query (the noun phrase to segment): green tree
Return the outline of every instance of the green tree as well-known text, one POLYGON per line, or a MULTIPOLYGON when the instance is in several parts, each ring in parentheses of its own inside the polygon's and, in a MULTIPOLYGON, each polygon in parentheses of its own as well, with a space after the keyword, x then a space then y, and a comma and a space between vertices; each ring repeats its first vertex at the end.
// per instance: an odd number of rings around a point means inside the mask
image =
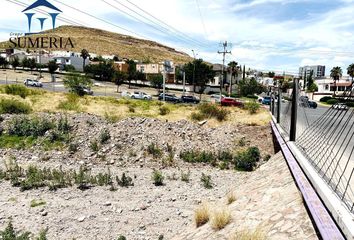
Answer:
POLYGON ((82 49, 81 52, 81 56, 83 59, 83 71, 85 69, 86 59, 90 56, 88 51, 86 49, 82 49))
POLYGON ((30 58, 29 60, 28 58, 28 68, 30 68, 32 74, 34 68, 36 68, 36 60, 34 58, 30 58))
POLYGON ((133 60, 129 60, 125 62, 129 65, 128 68, 128 75, 129 89, 131 86, 131 80, 137 79, 136 78, 136 72, 137 74, 136 66, 136 62, 133 60))
POLYGON ((110 81, 114 80, 115 69, 112 61, 103 61, 98 64, 94 64, 88 65, 85 67, 85 73, 96 79, 100 81, 110 81))
POLYGON ((233 61, 228 64, 228 69, 231 75, 230 86, 230 96, 232 93, 232 84, 233 80, 237 78, 238 76, 238 63, 234 61, 233 61))
POLYGON ((0 56, 0 65, 2 68, 6 68, 8 64, 7 60, 6 59, 6 58, 0 56))
POLYGON ((155 88, 157 88, 160 93, 160 90, 163 86, 163 75, 161 74, 155 74, 157 75, 153 75, 150 80, 151 85, 155 88))
POLYGON ((338 67, 333 67, 331 71, 330 77, 334 80, 334 96, 336 95, 337 83, 337 81, 339 81, 343 74, 343 72, 341 68, 341 67, 336 66, 338 67))
POLYGON ((252 77, 251 79, 247 79, 240 81, 240 85, 239 83, 240 89, 240 93, 242 96, 246 96, 250 95, 259 94, 266 91, 266 89, 262 84, 258 83, 256 79, 252 77))
POLYGON ((53 83, 55 81, 54 78, 54 74, 55 72, 58 68, 58 64, 53 60, 54 61, 49 61, 48 66, 48 70, 51 75, 53 83))
POLYGON ((10 62, 11 65, 14 70, 15 72, 16 70, 16 68, 20 66, 20 62, 18 57, 16 55, 10 62))
POLYGON ((268 75, 269 78, 274 78, 275 76, 275 72, 269 72, 268 75))
POLYGON ((119 92, 119 88, 124 82, 128 77, 127 73, 122 72, 120 71, 116 71, 114 75, 114 81, 117 86, 117 93, 119 92))
POLYGON ((22 68, 25 69, 23 68, 28 68, 29 64, 29 59, 26 57, 22 59, 21 64, 22 68))
POLYGON ((347 69, 347 74, 352 78, 352 82, 354 82, 354 63, 352 64, 350 64, 347 69))
POLYGON ((183 69, 185 70, 186 78, 186 82, 190 84, 194 84, 194 85, 199 87, 199 93, 202 94, 206 88, 206 84, 214 78, 215 74, 211 66, 207 64, 201 59, 196 59, 192 62, 190 62, 184 65, 183 69))
POLYGON ((64 86, 71 92, 76 94, 80 96, 82 96, 85 94, 84 89, 85 88, 89 88, 92 86, 92 82, 91 79, 86 76, 82 75, 78 73, 72 73, 68 75, 66 75, 66 76, 63 82, 64 82, 64 86))

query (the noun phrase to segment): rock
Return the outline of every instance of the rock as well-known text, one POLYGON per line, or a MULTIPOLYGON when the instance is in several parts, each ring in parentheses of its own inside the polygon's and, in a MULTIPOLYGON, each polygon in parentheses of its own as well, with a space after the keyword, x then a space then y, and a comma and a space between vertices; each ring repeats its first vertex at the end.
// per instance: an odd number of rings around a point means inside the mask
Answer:
POLYGON ((86 218, 85 216, 82 216, 77 219, 79 222, 83 222, 86 218))
POLYGON ((104 203, 104 206, 111 206, 113 204, 111 202, 108 202, 104 203))
POLYGON ((43 216, 47 216, 48 214, 48 212, 44 211, 40 214, 43 216))

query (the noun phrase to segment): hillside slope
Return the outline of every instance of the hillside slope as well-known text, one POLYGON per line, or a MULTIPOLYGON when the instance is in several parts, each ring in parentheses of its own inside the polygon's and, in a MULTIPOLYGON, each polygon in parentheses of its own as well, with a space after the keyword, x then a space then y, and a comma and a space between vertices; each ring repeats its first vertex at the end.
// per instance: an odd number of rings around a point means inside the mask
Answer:
MULTIPOLYGON (((66 37, 70 37, 73 41, 75 47, 72 51, 79 52, 83 49, 87 49, 90 53, 95 53, 99 55, 116 55, 120 57, 138 60, 156 62, 166 60, 171 60, 177 63, 184 63, 193 59, 185 53, 176 51, 175 49, 171 48, 153 41, 138 39, 130 36, 92 28, 73 26, 61 26, 52 31, 52 30, 44 32, 46 36, 66 37)), ((8 48, 10 42, 0 42, 0 48, 8 48)))

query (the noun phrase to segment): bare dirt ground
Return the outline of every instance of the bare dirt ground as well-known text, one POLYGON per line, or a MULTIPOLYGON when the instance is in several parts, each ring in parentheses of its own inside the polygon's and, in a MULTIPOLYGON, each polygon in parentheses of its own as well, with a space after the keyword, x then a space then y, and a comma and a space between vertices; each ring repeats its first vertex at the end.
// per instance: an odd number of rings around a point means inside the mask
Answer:
MULTIPOLYGON (((229 124, 217 127, 200 126, 185 120, 170 122, 145 118, 128 118, 112 123, 98 116, 87 114, 74 114, 70 115, 41 113, 40 117, 56 122, 60 117, 67 117, 72 129, 72 143, 78 144, 78 151, 72 154, 66 146, 45 152, 39 142, 28 149, 0 149, 0 168, 4 169, 4 163, 10 158, 15 158, 19 164, 25 168, 31 165, 56 169, 61 167, 65 170, 77 170, 82 166, 90 168, 93 173, 107 172, 108 168, 113 176, 120 176, 124 172, 133 178, 134 186, 127 188, 117 187, 116 191, 110 191, 109 187, 95 187, 82 191, 75 187, 60 189, 54 192, 44 188, 22 192, 5 180, 0 183, 0 229, 4 229, 11 219, 16 229, 26 230, 36 234, 43 229, 48 229, 48 239, 117 239, 121 234, 131 239, 168 239, 190 233, 179 239, 199 239, 191 233, 195 227, 193 217, 195 208, 203 201, 225 204, 225 196, 234 189, 241 205, 232 205, 248 210, 240 215, 234 217, 235 221, 242 216, 246 219, 252 216, 259 221, 268 217, 274 219, 274 225, 279 224, 288 214, 297 219, 296 225, 309 227, 304 234, 313 238, 312 226, 294 185, 285 164, 279 165, 279 159, 275 165, 272 159, 261 168, 268 166, 267 171, 259 171, 248 173, 231 170, 223 170, 204 164, 187 164, 180 159, 179 152, 187 150, 202 150, 214 152, 221 150, 238 151, 241 140, 247 146, 256 146, 260 149, 262 157, 274 154, 271 131, 269 127, 229 124), (100 144, 97 153, 90 148, 91 141, 97 139, 103 130, 108 130, 111 136, 107 143, 100 144), (153 169, 160 169, 165 178, 163 186, 154 186, 152 179, 153 169), (277 205, 281 211, 283 206, 296 206, 293 212, 275 212, 268 193, 276 196, 277 205), (155 144, 164 152, 160 157, 154 158, 147 153, 147 149, 151 144, 155 144), (201 182, 201 177, 203 173, 211 176, 213 189, 206 189, 201 182), (173 146, 173 161, 168 165, 164 164, 169 146, 173 146), (181 181, 181 174, 190 171, 190 182, 181 181), (292 186, 285 199, 281 191, 288 188, 288 182, 292 186), (43 205, 30 207, 33 201, 43 201, 43 205), (248 202, 256 202, 256 207, 248 208, 248 202), (271 187, 274 182, 282 186, 278 188, 271 187), (285 175, 287 177, 286 184, 281 181, 285 175), (263 202, 268 204, 265 210, 263 202), (260 188, 253 189, 260 184, 260 188)), ((291 228, 291 233, 283 233, 290 229, 271 228, 267 232, 269 236, 286 236, 282 239, 299 239, 296 235, 302 233, 302 228, 291 228)), ((14 117, 4 114, 0 127, 6 129, 7 125, 14 117)), ((230 229, 221 238, 211 235, 213 239, 225 239, 236 229, 230 229)), ((242 226, 246 229, 254 226, 254 222, 242 226)))

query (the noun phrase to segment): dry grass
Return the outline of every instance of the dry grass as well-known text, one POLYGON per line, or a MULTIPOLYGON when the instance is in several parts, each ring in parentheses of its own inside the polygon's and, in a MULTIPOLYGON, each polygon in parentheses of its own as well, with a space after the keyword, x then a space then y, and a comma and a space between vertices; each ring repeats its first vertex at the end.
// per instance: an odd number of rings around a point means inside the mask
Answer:
POLYGON ((222 208, 220 208, 213 211, 210 218, 211 222, 210 221, 211 227, 215 230, 220 230, 224 228, 230 223, 231 219, 231 215, 230 210, 224 207, 222 208))
POLYGON ((202 226, 208 222, 210 218, 209 214, 210 214, 209 204, 207 203, 203 203, 197 207, 194 212, 194 219, 197 227, 198 227, 202 226))
POLYGON ((247 230, 239 232, 236 233, 229 238, 229 240, 267 240, 266 234, 264 232, 261 228, 258 228, 253 231, 247 230))
POLYGON ((227 204, 229 205, 235 202, 236 200, 236 196, 234 192, 232 191, 230 191, 227 195, 227 204))

